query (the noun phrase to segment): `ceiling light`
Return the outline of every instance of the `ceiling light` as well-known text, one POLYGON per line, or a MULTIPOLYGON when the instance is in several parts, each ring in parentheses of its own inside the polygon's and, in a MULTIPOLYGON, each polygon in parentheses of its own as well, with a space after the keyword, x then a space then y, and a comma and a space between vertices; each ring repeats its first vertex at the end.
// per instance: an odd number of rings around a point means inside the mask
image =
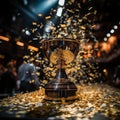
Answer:
POLYGON ((114 29, 112 29, 111 28, 110 33, 114 33, 114 29))
POLYGON ((105 36, 104 41, 107 41, 107 38, 105 36))
POLYGON ((116 25, 114 25, 114 29, 118 29, 118 26, 116 25))
POLYGON ((33 46, 29 45, 28 48, 29 49, 34 51, 38 51, 38 48, 37 48, 33 46))
POLYGON ((19 46, 24 46, 24 43, 23 43, 19 41, 18 41, 15 43, 19 46))
POLYGON ((106 33, 108 34, 105 36, 110 37, 111 36, 110 33, 106 33))
POLYGON ((0 39, 8 42, 9 40, 9 38, 4 36, 0 36, 0 39))

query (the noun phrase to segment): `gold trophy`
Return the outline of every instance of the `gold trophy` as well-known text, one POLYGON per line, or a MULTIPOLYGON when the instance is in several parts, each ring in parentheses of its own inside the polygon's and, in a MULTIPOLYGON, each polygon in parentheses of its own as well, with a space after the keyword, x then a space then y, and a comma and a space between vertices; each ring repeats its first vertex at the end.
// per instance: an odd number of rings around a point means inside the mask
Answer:
POLYGON ((76 99, 76 94, 77 88, 74 83, 69 80, 67 75, 65 71, 66 65, 72 62, 75 58, 79 50, 79 42, 76 40, 67 39, 57 38, 52 38, 47 40, 45 39, 42 40, 42 47, 44 51, 45 55, 50 62, 54 64, 57 68, 56 74, 55 78, 48 83, 45 87, 45 99, 48 100, 62 100, 64 98, 66 100, 72 100, 76 99))

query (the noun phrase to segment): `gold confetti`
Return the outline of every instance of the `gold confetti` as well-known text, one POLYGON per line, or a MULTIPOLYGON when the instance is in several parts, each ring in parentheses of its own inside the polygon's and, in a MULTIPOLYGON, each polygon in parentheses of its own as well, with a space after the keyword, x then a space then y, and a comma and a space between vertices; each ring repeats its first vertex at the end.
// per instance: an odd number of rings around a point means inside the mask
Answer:
MULTIPOLYGON (((120 89, 114 88, 108 85, 104 84, 89 84, 91 85, 84 84, 80 84, 82 85, 77 85, 77 92, 76 94, 78 97, 79 98, 72 102, 70 101, 65 101, 65 99, 63 97, 61 102, 51 101, 46 101, 44 100, 45 94, 44 88, 40 88, 40 89, 33 92, 25 93, 24 94, 22 93, 16 94, 15 96, 2 99, 1 101, 0 99, 0 107, 4 108, 7 104, 8 109, 6 109, 6 112, 9 114, 13 114, 13 110, 14 112, 16 117, 20 117, 26 114, 33 118, 34 116, 35 118, 37 117, 53 115, 57 118, 61 118, 68 119, 74 116, 75 117, 83 119, 93 118, 95 114, 99 112, 103 114, 105 116, 111 119, 117 119, 115 118, 119 117, 120 111, 119 107, 117 107, 117 105, 119 106, 120 104, 120 89)), ((1 111, 2 113, 2 108, 1 111)))
POLYGON ((52 17, 50 16, 46 16, 45 19, 50 19, 52 17))

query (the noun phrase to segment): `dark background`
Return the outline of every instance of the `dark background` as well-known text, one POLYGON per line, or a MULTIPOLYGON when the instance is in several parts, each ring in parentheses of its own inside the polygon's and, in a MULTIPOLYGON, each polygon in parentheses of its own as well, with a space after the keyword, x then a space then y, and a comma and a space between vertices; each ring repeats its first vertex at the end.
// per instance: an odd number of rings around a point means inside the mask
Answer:
MULTIPOLYGON (((45 21, 42 19, 38 17, 38 13, 42 13, 44 15, 42 16, 47 16, 49 13, 52 7, 55 8, 57 7, 58 1, 59 0, 52 0, 55 2, 49 7, 47 7, 45 3, 43 6, 43 1, 44 3, 50 0, 5 0, 1 0, 0 3, 0 35, 4 36, 8 36, 10 38, 10 42, 5 42, 1 40, 0 41, 0 54, 4 56, 6 61, 12 58, 14 59, 18 59, 29 51, 27 49, 27 45, 31 44, 32 45, 38 47, 39 47, 39 40, 35 40, 29 41, 36 35, 32 35, 28 36, 23 32, 23 30, 28 29, 32 27, 31 24, 34 21, 39 22, 43 22, 41 23, 45 24, 45 21), (16 41, 19 39, 21 42, 22 40, 25 44, 25 46, 24 47, 20 47, 16 45, 16 41), (43 7, 45 9, 43 10, 38 10, 43 7)), ((89 1, 92 1, 92 6, 97 10, 97 14, 94 21, 96 25, 99 25, 99 28, 94 31, 94 34, 97 40, 100 42, 104 41, 103 39, 106 35, 109 30, 115 25, 116 25, 120 24, 120 1, 118 0, 80 0, 81 3, 88 3, 89 5, 89 1)), ((115 52, 113 51, 112 50, 109 56, 107 54, 106 59, 107 59, 113 55, 116 56, 108 60, 101 60, 100 62, 107 64, 108 66, 111 65, 118 65, 120 60, 120 55, 115 52)), ((117 42, 118 40, 117 46, 118 49, 119 47, 120 45, 120 30, 119 28, 115 31, 114 35, 117 36, 117 42)), ((118 53, 119 53, 119 49, 116 50, 118 50, 118 53)))

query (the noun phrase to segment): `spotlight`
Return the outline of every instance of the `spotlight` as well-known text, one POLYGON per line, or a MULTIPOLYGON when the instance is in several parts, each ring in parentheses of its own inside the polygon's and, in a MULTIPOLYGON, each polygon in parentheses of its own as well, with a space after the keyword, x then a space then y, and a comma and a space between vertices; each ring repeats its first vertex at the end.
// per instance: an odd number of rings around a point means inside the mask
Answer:
POLYGON ((44 13, 48 12, 49 9, 56 4, 57 0, 51 0, 53 1, 49 0, 42 0, 44 1, 40 0, 42 1, 40 2, 36 5, 37 6, 31 5, 31 9, 33 13, 37 14, 40 13, 44 13))

